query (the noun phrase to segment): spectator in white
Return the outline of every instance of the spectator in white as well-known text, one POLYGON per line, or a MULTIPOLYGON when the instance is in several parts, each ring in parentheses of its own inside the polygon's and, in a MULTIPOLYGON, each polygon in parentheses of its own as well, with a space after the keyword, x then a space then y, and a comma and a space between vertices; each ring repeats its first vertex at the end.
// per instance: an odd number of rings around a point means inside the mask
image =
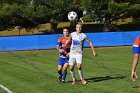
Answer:
POLYGON ((83 18, 87 13, 87 11, 85 9, 83 12, 83 18))

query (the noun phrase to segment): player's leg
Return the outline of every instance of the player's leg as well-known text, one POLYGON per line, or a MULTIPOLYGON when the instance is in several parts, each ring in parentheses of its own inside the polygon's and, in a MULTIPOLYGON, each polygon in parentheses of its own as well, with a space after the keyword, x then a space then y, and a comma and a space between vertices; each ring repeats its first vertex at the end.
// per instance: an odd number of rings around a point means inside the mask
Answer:
POLYGON ((83 72, 81 64, 77 63, 77 66, 80 79, 82 83, 82 84, 86 84, 87 83, 85 79, 83 77, 83 72))
POLYGON ((72 78, 72 85, 76 84, 76 79, 74 69, 74 65, 70 65, 70 71, 72 78))
POLYGON ((137 78, 136 67, 138 63, 139 58, 139 54, 135 54, 134 53, 133 58, 132 71, 132 72, 131 76, 133 81, 136 81, 137 78))
POLYGON ((137 65, 139 58, 139 54, 133 54, 133 63, 136 63, 137 65))
POLYGON ((74 69, 75 62, 75 58, 70 58, 69 61, 70 72, 72 77, 72 83, 73 85, 76 84, 76 81, 74 69))
POLYGON ((61 81, 62 75, 62 66, 60 65, 58 65, 57 69, 59 76, 58 77, 59 81, 61 81))
POLYGON ((80 79, 84 78, 83 77, 83 73, 82 68, 80 63, 77 63, 77 66, 80 79))
POLYGON ((83 78, 82 65, 82 56, 76 56, 76 60, 78 71, 80 78, 80 79, 84 79, 83 78))
POLYGON ((63 68, 62 58, 60 56, 58 63, 57 70, 59 75, 58 78, 61 83, 62 77, 62 66, 63 68))
POLYGON ((136 68, 136 67, 138 63, 140 51, 140 47, 133 47, 133 58, 132 71, 132 75, 131 76, 133 81, 135 81, 137 79, 136 68))
POLYGON ((62 73, 62 82, 65 82, 65 80, 67 73, 68 63, 69 59, 67 58, 63 58, 63 62, 62 73))
POLYGON ((86 80, 84 80, 83 76, 82 63, 82 56, 77 56, 76 59, 78 71, 80 79, 82 83, 82 84, 86 84, 86 80))
POLYGON ((66 82, 65 81, 67 74, 68 63, 67 62, 63 65, 62 72, 62 82, 66 82))

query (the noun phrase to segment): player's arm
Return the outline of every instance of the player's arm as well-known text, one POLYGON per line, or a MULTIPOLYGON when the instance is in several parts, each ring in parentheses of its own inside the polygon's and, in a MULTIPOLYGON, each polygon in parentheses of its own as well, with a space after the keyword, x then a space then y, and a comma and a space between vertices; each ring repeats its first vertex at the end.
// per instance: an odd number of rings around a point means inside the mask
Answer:
POLYGON ((89 38, 86 38, 86 40, 89 44, 92 49, 94 57, 95 56, 97 55, 92 42, 91 42, 89 38))
POLYGON ((60 52, 62 53, 63 52, 62 45, 61 41, 58 40, 57 42, 56 49, 60 52))
POLYGON ((63 49, 59 48, 59 45, 56 45, 56 49, 60 52, 62 53, 63 51, 63 49))
POLYGON ((133 59, 132 68, 132 72, 131 76, 133 81, 136 81, 137 78, 136 69, 138 62, 139 58, 139 54, 134 54, 133 59))
POLYGON ((133 61, 132 68, 132 72, 136 72, 136 68, 138 63, 137 61, 133 61))

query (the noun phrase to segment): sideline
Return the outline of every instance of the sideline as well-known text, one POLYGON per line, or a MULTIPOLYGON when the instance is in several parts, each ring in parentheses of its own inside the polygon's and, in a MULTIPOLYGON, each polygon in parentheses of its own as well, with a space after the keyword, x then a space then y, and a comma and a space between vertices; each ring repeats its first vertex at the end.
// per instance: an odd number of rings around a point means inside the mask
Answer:
POLYGON ((0 84, 0 87, 3 89, 8 93, 13 93, 13 92, 4 86, 0 84))
MULTIPOLYGON (((11 51, 10 52, 23 53, 28 53, 26 52, 31 53, 36 53, 45 52, 56 51, 55 47, 54 49, 46 49, 32 50, 23 50, 11 51)), ((94 47, 95 49, 99 49, 112 48, 132 48, 132 46, 105 46, 103 47, 94 47)), ((0 51, 0 53, 6 53, 10 51, 5 51, 5 52, 0 51)), ((84 49, 90 49, 90 47, 84 47, 84 49)))

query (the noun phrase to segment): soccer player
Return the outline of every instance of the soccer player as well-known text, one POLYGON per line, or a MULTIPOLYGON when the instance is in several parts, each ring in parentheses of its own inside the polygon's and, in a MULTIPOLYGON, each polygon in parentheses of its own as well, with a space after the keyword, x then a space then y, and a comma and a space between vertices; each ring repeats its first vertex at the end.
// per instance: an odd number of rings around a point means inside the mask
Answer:
POLYGON ((136 81, 137 78, 136 69, 138 63, 140 51, 140 36, 138 36, 134 42, 133 47, 133 61, 132 68, 132 72, 131 76, 133 81, 136 81))
POLYGON ((93 55, 96 56, 96 52, 92 43, 88 37, 83 33, 81 32, 82 28, 83 27, 79 24, 77 24, 76 27, 76 31, 72 33, 71 32, 71 37, 69 41, 67 42, 68 44, 71 40, 72 42, 70 50, 70 55, 69 62, 70 68, 70 72, 72 76, 72 83, 73 85, 76 84, 76 80, 74 70, 75 63, 77 65, 78 71, 80 78, 80 79, 82 83, 82 84, 86 84, 86 80, 84 80, 82 70, 82 63, 83 49, 83 41, 86 40, 89 44, 91 47, 93 55))
POLYGON ((69 34, 69 32, 67 28, 63 28, 63 35, 65 35, 59 38, 57 43, 56 48, 60 53, 60 57, 58 62, 58 66, 57 69, 59 74, 59 78, 60 82, 65 82, 65 79, 67 74, 67 70, 69 57, 70 48, 70 44, 69 44, 66 46, 65 47, 66 42, 70 39, 69 34))

